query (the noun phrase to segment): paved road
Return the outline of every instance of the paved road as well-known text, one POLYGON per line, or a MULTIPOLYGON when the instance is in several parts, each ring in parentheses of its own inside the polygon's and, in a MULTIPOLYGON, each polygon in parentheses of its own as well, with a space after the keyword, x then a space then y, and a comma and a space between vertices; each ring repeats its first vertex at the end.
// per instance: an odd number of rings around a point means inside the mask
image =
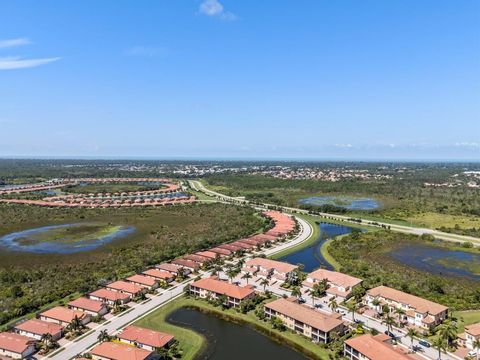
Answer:
MULTIPOLYGON (((430 229, 417 227, 400 225, 369 220, 356 217, 356 219, 361 219, 361 224, 365 225, 381 227, 382 226, 388 226, 393 231, 418 235, 429 234, 434 236, 439 239, 455 242, 465 242, 469 241, 480 247, 480 238, 473 237, 448 233, 430 229)), ((194 190, 206 193, 208 195, 227 201, 245 204, 249 204, 249 201, 242 198, 231 197, 208 189, 200 182, 196 180, 189 180, 189 184, 194 190)), ((351 221, 349 216, 325 213, 320 213, 320 216, 326 217, 341 221, 356 223, 351 221)), ((272 204, 263 204, 263 208, 270 206, 275 207, 279 207, 286 211, 304 214, 308 214, 308 211, 303 209, 288 207, 283 207, 272 204)))
MULTIPOLYGON (((62 351, 53 354, 49 359, 58 360, 62 360, 74 358, 77 354, 82 354, 91 348, 96 342, 101 331, 106 330, 111 335, 115 334, 122 328, 164 305, 183 293, 185 287, 194 280, 192 279, 170 289, 162 291, 158 296, 152 297, 150 301, 138 304, 128 312, 121 316, 117 316, 102 324, 93 329, 92 333, 77 341, 68 343, 64 346, 62 351)), ((266 250, 265 253, 269 256, 275 253, 279 252, 296 245, 308 239, 313 231, 311 225, 302 219, 296 218, 300 226, 300 233, 292 240, 266 250)), ((204 273, 201 277, 209 277, 210 273, 204 273)))

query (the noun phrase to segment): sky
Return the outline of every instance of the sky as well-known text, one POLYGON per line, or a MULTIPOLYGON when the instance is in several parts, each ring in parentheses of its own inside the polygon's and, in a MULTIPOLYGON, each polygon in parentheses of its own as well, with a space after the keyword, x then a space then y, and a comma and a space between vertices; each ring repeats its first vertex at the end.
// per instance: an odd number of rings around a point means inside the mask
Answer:
POLYGON ((476 0, 173 0, 126 1, 110 0, 55 1, 1 0, 0 5, 0 157, 113 157, 160 158, 391 159, 425 159, 480 160, 480 2, 476 0))

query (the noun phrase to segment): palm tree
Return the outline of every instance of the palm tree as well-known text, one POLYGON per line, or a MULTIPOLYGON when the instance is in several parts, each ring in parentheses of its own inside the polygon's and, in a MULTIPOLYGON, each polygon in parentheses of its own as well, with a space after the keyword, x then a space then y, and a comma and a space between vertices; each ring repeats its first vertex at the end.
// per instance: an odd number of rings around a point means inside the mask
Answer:
POLYGON ((395 314, 399 315, 398 316, 398 322, 400 326, 401 320, 402 315, 405 315, 405 311, 400 307, 396 307, 398 308, 395 308, 395 314))
POLYGON ((441 352, 446 350, 447 346, 447 344, 444 338, 438 336, 434 338, 434 339, 432 342, 432 346, 438 350, 438 359, 440 360, 441 358, 441 352))
POLYGON ((317 298, 322 297, 325 293, 326 289, 326 285, 323 283, 323 279, 322 282, 316 283, 314 284, 312 289, 310 292, 310 294, 312 298, 312 305, 316 304, 315 303, 315 298, 317 298))
POLYGON ((456 324, 454 323, 450 320, 446 320, 436 328, 437 334, 439 336, 444 340, 447 342, 447 346, 450 346, 451 341, 457 338, 458 330, 456 324))
POLYGON ((84 326, 83 324, 78 317, 79 316, 75 316, 67 327, 70 331, 74 332, 74 333, 84 328, 84 326))
POLYGON ((231 283, 232 283, 233 279, 237 275, 237 271, 235 269, 231 268, 229 268, 226 272, 226 274, 228 277, 231 283))
POLYGON ((301 297, 301 291, 299 287, 297 286, 293 288, 291 292, 291 296, 293 296, 299 298, 301 297))
POLYGON ((353 302, 350 302, 345 304, 349 312, 351 312, 352 316, 352 321, 355 322, 355 312, 357 309, 357 303, 353 302))
POLYGON ((377 313, 378 314, 379 314, 379 310, 380 300, 377 298, 376 298, 372 300, 372 304, 375 308, 375 310, 377 313))
POLYGON ((57 344, 53 337, 50 333, 46 333, 42 335, 41 340, 41 346, 44 351, 44 352, 48 352, 49 350, 54 348, 57 347, 57 344))
POLYGON ((413 351, 414 347, 413 349, 414 338, 417 337, 418 337, 419 334, 418 331, 414 328, 410 328, 407 333, 407 336, 410 338, 411 342, 411 350, 413 351))
POLYGON ((338 304, 336 300, 336 297, 331 297, 328 304, 329 308, 333 311, 331 312, 335 312, 338 307, 338 304))
POLYGON ((269 280, 265 278, 262 278, 260 282, 260 285, 263 286, 263 289, 265 293, 266 287, 267 286, 269 285, 269 280))
POLYGON ((384 323, 387 327, 387 329, 389 332, 390 333, 392 332, 392 328, 395 323, 395 319, 388 314, 387 314, 385 318, 382 322, 383 325, 384 323))
POLYGON ((109 335, 107 330, 102 330, 99 334, 97 338, 99 342, 105 342, 110 340, 112 338, 109 335))
POLYGON ((251 280, 252 276, 251 274, 247 272, 248 273, 243 274, 243 276, 241 278, 246 280, 248 286, 248 282, 250 278, 251 280))
POLYGON ((210 273, 213 276, 218 276, 221 271, 222 271, 222 267, 219 265, 215 265, 212 269, 210 273))

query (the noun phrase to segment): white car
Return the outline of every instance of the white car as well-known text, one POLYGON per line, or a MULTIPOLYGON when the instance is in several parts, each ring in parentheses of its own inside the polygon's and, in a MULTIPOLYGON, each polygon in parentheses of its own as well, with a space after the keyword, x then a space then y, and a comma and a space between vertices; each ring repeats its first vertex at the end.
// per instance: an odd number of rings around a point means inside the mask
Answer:
POLYGON ((474 356, 478 353, 477 352, 476 350, 472 350, 468 352, 468 356, 474 356))

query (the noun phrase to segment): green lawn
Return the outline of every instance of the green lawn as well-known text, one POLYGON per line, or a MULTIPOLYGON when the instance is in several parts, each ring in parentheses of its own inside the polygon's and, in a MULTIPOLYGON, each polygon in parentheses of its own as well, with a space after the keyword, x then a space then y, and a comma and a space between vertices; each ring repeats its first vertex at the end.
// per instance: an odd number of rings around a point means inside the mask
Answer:
POLYGON ((168 314, 182 307, 189 307, 214 314, 226 320, 231 320, 235 322, 246 323, 253 325, 259 331, 270 336, 283 344, 287 344, 299 351, 305 353, 309 358, 316 359, 328 359, 329 351, 320 347, 309 340, 299 335, 289 331, 280 332, 272 329, 269 323, 259 320, 252 311, 246 314, 242 314, 233 309, 223 310, 210 304, 203 300, 196 300, 192 298, 181 297, 134 323, 136 325, 156 330, 168 332, 173 334, 179 342, 180 347, 183 351, 182 360, 193 360, 203 346, 206 346, 206 339, 199 334, 189 329, 184 328, 169 324, 165 320, 168 314))
POLYGON ((474 310, 470 311, 458 311, 451 313, 454 317, 458 318, 458 327, 459 333, 463 332, 466 325, 469 325, 480 322, 480 310, 474 310))
POLYGON ((326 241, 320 249, 321 253, 325 259, 330 264, 334 267, 334 269, 338 271, 341 267, 341 264, 336 261, 330 254, 328 251, 328 249, 333 240, 334 239, 330 239, 326 241))

